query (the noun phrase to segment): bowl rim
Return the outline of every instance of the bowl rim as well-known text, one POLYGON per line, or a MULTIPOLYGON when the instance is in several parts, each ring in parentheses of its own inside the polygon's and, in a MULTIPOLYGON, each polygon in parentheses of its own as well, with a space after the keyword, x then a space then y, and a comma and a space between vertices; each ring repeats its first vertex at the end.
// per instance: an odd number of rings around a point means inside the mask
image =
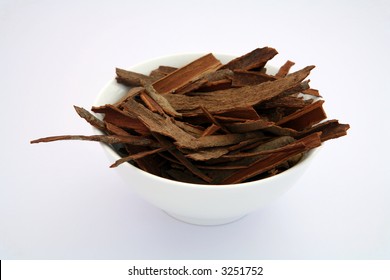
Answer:
MULTIPOLYGON (((248 182, 233 184, 224 184, 220 185, 212 184, 199 184, 183 182, 170 179, 158 176, 145 171, 135 166, 128 162, 123 163, 114 169, 126 168, 127 167, 133 168, 135 172, 139 172, 148 179, 160 181, 166 185, 176 185, 182 187, 200 189, 217 190, 245 188, 259 187, 259 184, 264 185, 272 184, 272 181, 280 179, 287 176, 291 173, 303 168, 307 165, 317 152, 323 147, 323 142, 320 146, 306 152, 297 164, 282 172, 272 176, 258 180, 248 182)), ((158 60, 172 59, 185 56, 202 56, 207 54, 207 52, 185 52, 181 53, 176 53, 168 55, 158 56, 154 58, 148 59, 126 68, 128 70, 136 71, 134 69, 158 60)), ((114 78, 105 84, 93 101, 93 106, 101 106, 102 102, 98 102, 105 93, 109 87, 116 83, 116 79, 114 78)), ((121 158, 109 145, 99 142, 99 143, 106 153, 116 160, 121 158)), ((225 57, 231 59, 238 57, 231 54, 211 52, 218 58, 225 57)), ((103 134, 99 129, 92 127, 93 131, 98 134, 103 134)), ((265 65, 271 68, 276 68, 271 64, 267 64, 265 65)))

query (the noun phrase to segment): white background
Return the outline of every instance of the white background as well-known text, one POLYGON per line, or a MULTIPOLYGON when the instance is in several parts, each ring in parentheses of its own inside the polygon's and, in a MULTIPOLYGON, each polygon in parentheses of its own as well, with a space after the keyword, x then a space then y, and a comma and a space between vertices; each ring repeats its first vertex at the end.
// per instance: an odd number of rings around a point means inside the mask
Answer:
POLYGON ((390 259, 390 244, 389 123, 390 89, 388 71, 390 63, 390 1, 227 1, 36 1, 0 0, 0 52, 1 140, 0 183, 0 259, 390 259), (110 166, 99 144, 87 142, 64 142, 30 145, 28 141, 40 137, 63 134, 91 134, 90 126, 77 116, 72 107, 76 105, 89 108, 100 89, 114 76, 114 67, 127 67, 154 57, 181 52, 210 52, 240 55, 262 46, 272 46, 280 52, 271 63, 279 67, 287 58, 297 63, 294 69, 311 64, 318 66, 311 74, 311 86, 319 89, 326 101, 325 108, 329 117, 351 125, 348 136, 327 142, 303 178, 284 196, 268 207, 257 211, 234 223, 222 226, 208 227, 189 225, 173 219, 136 196, 110 166))

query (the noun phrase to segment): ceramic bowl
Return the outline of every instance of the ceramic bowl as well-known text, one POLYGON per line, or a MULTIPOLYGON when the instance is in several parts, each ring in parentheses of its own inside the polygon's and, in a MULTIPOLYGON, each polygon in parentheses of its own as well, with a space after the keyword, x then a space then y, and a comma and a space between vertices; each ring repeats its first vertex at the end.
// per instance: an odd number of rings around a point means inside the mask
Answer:
MULTIPOLYGON (((218 225, 232 222, 270 203, 289 190, 304 173, 314 155, 318 148, 307 153, 298 164, 280 174, 261 180, 231 185, 202 185, 179 182, 159 177, 148 173, 128 163, 122 164, 115 169, 128 185, 133 190, 145 200, 178 220, 197 225, 218 225)), ((180 67, 204 55, 200 53, 191 53, 189 54, 179 54, 156 58, 136 65, 127 69, 145 74, 161 65, 180 67)), ((103 88, 94 102, 94 107, 110 103, 114 103, 122 97, 128 91, 128 87, 118 84, 114 78, 103 88)), ((111 164, 121 157, 107 145, 101 144, 111 164)), ((235 57, 230 55, 214 54, 222 63, 226 63, 235 57)), ((272 72, 273 68, 267 65, 267 71, 272 72)), ((101 134, 100 130, 94 129, 94 133, 101 134)))

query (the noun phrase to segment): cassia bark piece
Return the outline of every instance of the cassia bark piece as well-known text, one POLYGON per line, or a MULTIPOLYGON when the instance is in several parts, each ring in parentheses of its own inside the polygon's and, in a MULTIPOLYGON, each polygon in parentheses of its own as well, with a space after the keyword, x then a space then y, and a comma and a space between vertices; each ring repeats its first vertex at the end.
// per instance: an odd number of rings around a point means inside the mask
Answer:
POLYGON ((273 48, 267 47, 263 47, 265 48, 258 48, 242 56, 235 59, 234 59, 222 67, 221 69, 229 69, 234 70, 238 69, 245 70, 250 70, 264 67, 267 62, 268 61, 274 57, 278 52, 273 48))
POLYGON ((128 86, 141 86, 146 83, 150 83, 154 80, 151 77, 135 72, 119 68, 116 68, 116 72, 117 76, 116 78, 117 82, 128 86))
POLYGON ((220 61, 214 57, 214 55, 210 53, 190 63, 185 66, 178 69, 157 81, 153 83, 153 86, 157 92, 161 94, 172 93, 189 83, 197 79, 204 74, 211 71, 215 70, 221 66, 220 61))
POLYGON ((114 105, 107 104, 99 107, 92 107, 92 111, 96 113, 101 113, 105 114, 104 121, 111 123, 118 127, 132 129, 137 132, 143 135, 151 134, 150 133, 146 126, 135 117, 135 116, 118 109, 114 105))
POLYGON ((142 137, 128 135, 130 136, 110 135, 94 135, 90 136, 78 135, 62 135, 60 136, 54 136, 36 139, 31 141, 32 144, 37 143, 46 142, 50 142, 64 140, 76 140, 95 141, 102 142, 108 144, 124 143, 129 144, 140 146, 159 147, 153 140, 142 137))
POLYGON ((290 145, 294 145, 294 149, 287 151, 273 153, 267 157, 261 158, 247 168, 238 171, 221 181, 222 184, 231 184, 240 183, 250 178, 272 169, 273 168, 286 161, 290 158, 308 150, 308 149, 320 146, 321 142, 319 134, 315 133, 310 135, 298 142, 298 141, 290 145), (297 145, 297 143, 303 143, 303 145, 297 145))
POLYGON ((103 121, 99 119, 95 116, 89 112, 85 109, 77 106, 74 106, 74 108, 78 114, 78 115, 84 119, 93 126, 101 130, 101 131, 105 131, 106 129, 106 127, 103 121))
POLYGON ((322 106, 324 102, 323 100, 319 100, 319 101, 312 103, 301 109, 285 117, 276 123, 277 125, 281 125, 285 127, 290 128, 297 130, 302 130, 315 124, 325 119, 326 119, 326 114, 322 106))
POLYGON ((255 71, 235 70, 233 75, 232 78, 232 87, 241 87, 246 86, 255 85, 269 81, 273 81, 276 80, 276 77, 261 72, 255 71))
POLYGON ((299 136, 299 137, 303 137, 309 134, 316 132, 321 132, 321 141, 325 141, 347 135, 347 130, 351 127, 347 124, 340 124, 338 120, 329 120, 316 125, 308 129, 301 132, 299 136))
POLYGON ((275 77, 281 78, 286 76, 289 72, 289 71, 294 64, 295 66, 295 63, 289 60, 287 60, 285 64, 281 66, 277 73, 276 72, 275 77))
POLYGON ((196 111, 201 106, 202 106, 212 113, 230 111, 239 108, 252 106, 271 99, 285 92, 300 86, 301 82, 307 77, 314 66, 308 66, 283 78, 270 82, 262 83, 258 85, 230 89, 202 94, 202 96, 190 96, 184 95, 166 94, 165 97, 175 110, 179 111, 196 111))

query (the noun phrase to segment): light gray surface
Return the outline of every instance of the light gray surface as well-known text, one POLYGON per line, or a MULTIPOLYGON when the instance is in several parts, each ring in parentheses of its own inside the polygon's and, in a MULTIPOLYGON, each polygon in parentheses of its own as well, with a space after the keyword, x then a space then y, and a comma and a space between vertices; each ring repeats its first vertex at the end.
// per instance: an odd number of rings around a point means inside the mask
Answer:
POLYGON ((3 148, 0 172, 0 259, 346 259, 390 259, 390 192, 387 177, 390 172, 388 138, 389 84, 388 79, 390 24, 390 6, 388 1, 269 1, 140 1, 63 1, 16 1, 2 0, 0 4, 0 68, 2 137, 0 141, 3 148), (329 116, 351 124, 349 136, 326 143, 306 174, 292 190, 270 206, 231 224, 214 227, 199 227, 178 222, 137 197, 114 171, 97 143, 63 142, 35 145, 28 144, 31 139, 57 134, 91 134, 91 128, 73 112, 72 104, 89 108, 98 92, 114 75, 114 68, 130 66, 149 58, 181 52, 211 52, 241 54, 266 45, 274 47, 280 52, 272 63, 279 67, 287 58, 297 63, 294 69, 311 64, 318 66, 311 75, 311 85, 320 90, 326 101, 325 108, 329 116))

